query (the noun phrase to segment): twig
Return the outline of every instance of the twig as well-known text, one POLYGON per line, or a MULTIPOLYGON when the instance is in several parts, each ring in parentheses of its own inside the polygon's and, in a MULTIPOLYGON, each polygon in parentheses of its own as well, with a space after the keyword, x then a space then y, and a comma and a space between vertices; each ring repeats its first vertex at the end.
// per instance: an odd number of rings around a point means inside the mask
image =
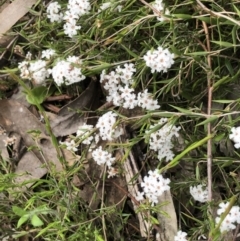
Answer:
POLYGON ((211 14, 212 15, 219 17, 225 18, 226 19, 238 25, 239 26, 240 26, 240 22, 234 19, 219 12, 216 12, 209 9, 203 4, 202 4, 200 0, 196 0, 196 1, 201 8, 205 11, 211 14))
MULTIPOLYGON (((212 138, 209 138, 207 142, 207 169, 208 189, 208 198, 209 204, 212 200, 212 138)), ((212 95, 213 91, 212 70, 211 56, 207 54, 207 62, 209 71, 207 73, 207 77, 208 97, 208 103, 207 112, 208 118, 210 118, 212 110, 212 95)), ((207 46, 205 47, 210 54, 211 51, 209 33, 209 31, 207 25, 203 20, 202 22, 206 38, 206 44, 207 46)), ((207 129, 208 135, 211 135, 212 131, 211 121, 207 125, 207 129)), ((201 2, 197 0, 202 9, 205 7, 201 2)), ((209 205, 209 209, 211 216, 212 214, 212 210, 210 206, 209 205)), ((208 241, 212 241, 212 237, 210 234, 209 237, 208 241)))
POLYGON ((49 110, 53 111, 55 113, 59 113, 60 110, 61 109, 51 104, 44 104, 44 107, 49 110))
POLYGON ((53 96, 51 96, 45 99, 46 102, 58 101, 65 100, 69 100, 72 98, 68 95, 64 94, 63 95, 53 96))

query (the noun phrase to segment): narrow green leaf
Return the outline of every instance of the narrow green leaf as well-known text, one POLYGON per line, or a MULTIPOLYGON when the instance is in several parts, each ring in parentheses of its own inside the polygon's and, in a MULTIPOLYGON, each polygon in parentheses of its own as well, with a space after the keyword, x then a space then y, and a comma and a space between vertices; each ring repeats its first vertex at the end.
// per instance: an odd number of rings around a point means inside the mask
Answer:
POLYGON ((222 103, 225 104, 226 102, 226 104, 234 102, 234 100, 213 100, 212 102, 218 103, 222 103))
POLYGON ((27 214, 23 216, 18 220, 17 227, 18 229, 23 223, 24 225, 25 221, 26 223, 29 218, 29 215, 27 214))
POLYGON ((195 113, 189 110, 182 108, 171 105, 170 106, 176 109, 180 112, 186 114, 193 114, 194 116, 195 113))
POLYGON ((13 206, 12 209, 15 214, 21 217, 27 213, 26 211, 19 207, 15 206, 13 206))
POLYGON ((139 58, 140 57, 136 54, 132 52, 132 51, 122 44, 120 45, 126 50, 129 55, 135 58, 139 58))
POLYGON ((201 122, 196 125, 197 126, 203 125, 211 122, 214 121, 220 117, 216 116, 213 116, 209 118, 208 118, 205 120, 201 122))
POLYGON ((222 133, 214 137, 214 141, 218 142, 222 140, 224 137, 225 139, 225 133, 222 133))
POLYGON ((160 169, 160 173, 161 173, 177 165, 181 159, 183 157, 192 150, 197 148, 198 147, 203 145, 204 144, 210 139, 214 137, 214 134, 210 135, 209 135, 201 140, 196 142, 192 144, 183 151, 178 155, 170 162, 167 165, 160 169))
POLYGON ((42 220, 35 214, 34 214, 31 219, 31 223, 34 227, 38 227, 43 225, 44 224, 42 220))
POLYGON ((232 79, 228 76, 224 76, 224 77, 217 81, 213 84, 213 88, 214 90, 222 84, 224 84, 230 81, 232 79))
POLYGON ((154 224, 158 225, 159 223, 158 219, 154 218, 156 217, 150 216, 151 223, 154 224))
POLYGON ((204 56, 209 54, 209 52, 207 51, 197 51, 199 52, 186 53, 186 55, 195 56, 204 56))
POLYGON ((211 42, 219 45, 225 47, 232 47, 235 45, 232 43, 221 41, 211 41, 211 42))

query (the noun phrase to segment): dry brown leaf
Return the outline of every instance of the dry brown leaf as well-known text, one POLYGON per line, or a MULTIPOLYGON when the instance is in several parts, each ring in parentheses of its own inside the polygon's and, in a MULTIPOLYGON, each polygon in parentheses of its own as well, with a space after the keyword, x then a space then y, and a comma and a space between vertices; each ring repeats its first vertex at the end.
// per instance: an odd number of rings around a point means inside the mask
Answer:
POLYGON ((19 103, 13 100, 0 100, 0 124, 8 133, 12 132, 16 132, 22 137, 24 142, 27 147, 35 146, 38 145, 42 152, 41 154, 37 149, 33 149, 34 153, 41 162, 49 165, 51 162, 55 167, 57 172, 62 170, 62 166, 57 157, 57 153, 55 149, 51 143, 51 139, 46 133, 45 127, 26 107, 19 103), (40 131, 41 133, 37 141, 33 140, 32 136, 26 132, 31 130, 40 131))
POLYGON ((21 185, 21 190, 22 190, 33 185, 33 182, 39 179, 47 173, 47 171, 46 167, 44 167, 42 163, 36 156, 33 152, 26 152, 21 159, 18 164, 16 168, 15 173, 18 174, 14 181, 17 183, 22 183, 26 181, 29 182, 22 186, 21 185))
POLYGON ((80 115, 75 111, 80 110, 86 110, 90 108, 92 103, 95 99, 97 89, 96 88, 96 84, 93 80, 91 82, 86 90, 77 98, 73 101, 63 107, 59 112, 58 116, 51 120, 51 125, 54 135, 58 137, 59 136, 64 136, 72 134, 76 132, 79 126, 80 126, 84 123, 85 119, 84 117, 80 117, 80 115))

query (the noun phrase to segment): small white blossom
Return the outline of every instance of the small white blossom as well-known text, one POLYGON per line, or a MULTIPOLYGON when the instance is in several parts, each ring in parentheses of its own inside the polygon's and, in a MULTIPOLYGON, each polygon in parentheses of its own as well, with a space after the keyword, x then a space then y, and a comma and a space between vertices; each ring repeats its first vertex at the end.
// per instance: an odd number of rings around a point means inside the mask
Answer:
POLYGON ((202 202, 207 202, 208 198, 208 190, 206 186, 202 185, 198 184, 200 185, 194 186, 190 186, 190 193, 194 199, 194 200, 204 203, 202 202))
POLYGON ((118 175, 119 174, 118 169, 113 167, 109 167, 108 172, 107 170, 108 174, 108 178, 114 177, 118 175))
POLYGON ((59 3, 57 2, 53 2, 49 4, 47 8, 47 16, 50 20, 52 22, 61 22, 63 17, 63 14, 59 11, 61 11, 61 7, 59 3))
POLYGON ((98 165, 102 165, 105 164, 109 167, 111 167, 114 162, 115 162, 115 158, 111 156, 111 153, 109 153, 106 151, 102 150, 102 146, 100 146, 92 152, 92 156, 95 162, 97 162, 98 165))
MULTIPOLYGON (((234 230, 236 228, 236 224, 240 224, 240 210, 239 206, 232 206, 231 210, 229 212, 222 222, 220 226, 220 231, 222 232, 234 230)), ((228 202, 225 203, 223 202, 219 204, 219 210, 218 208, 217 213, 219 216, 215 218, 216 225, 220 222, 221 218, 220 216, 226 211, 229 206, 230 203, 228 202)))
POLYGON ((136 197, 135 197, 137 201, 143 201, 144 199, 144 192, 139 192, 138 190, 138 193, 136 197))
POLYGON ((32 80, 37 84, 39 85, 44 83, 49 76, 49 72, 47 68, 46 67, 46 61, 42 60, 37 60, 33 62, 24 61, 20 63, 19 62, 18 68, 20 69, 21 75, 20 73, 21 78, 26 79, 32 80))
POLYGON ((58 86, 61 86, 63 84, 70 85, 74 83, 79 82, 85 79, 85 76, 82 74, 81 69, 78 65, 78 67, 73 65, 74 64, 76 64, 76 60, 78 64, 81 64, 82 62, 78 57, 74 56, 69 56, 67 60, 62 60, 58 61, 56 65, 52 68, 52 75, 54 80, 58 86))
POLYGON ((237 150, 238 149, 240 148, 240 125, 239 127, 235 127, 231 128, 231 132, 232 132, 229 136, 230 139, 235 143, 234 146, 237 150))
POLYGON ((168 119, 166 118, 161 118, 157 124, 151 125, 149 129, 147 130, 146 131, 146 136, 145 134, 146 139, 149 139, 149 145, 150 149, 158 152, 158 159, 161 160, 165 158, 165 161, 169 161, 173 159, 174 155, 174 154, 171 149, 173 148, 173 145, 171 141, 173 137, 178 137, 179 135, 178 133, 181 128, 172 125, 167 123, 168 119), (152 129, 157 128, 155 127, 159 126, 158 130, 152 133, 152 129), (149 133, 151 133, 150 135, 149 137, 149 133))
POLYGON ((103 141, 104 140, 109 140, 109 141, 113 140, 115 135, 120 136, 118 135, 123 133, 121 132, 123 131, 119 130, 118 129, 116 133, 116 128, 114 128, 114 125, 116 121, 117 114, 111 111, 110 111, 106 113, 99 118, 97 123, 96 126, 99 130, 99 134, 103 141))
POLYGON ((75 152, 78 150, 77 147, 77 145, 74 140, 69 141, 61 142, 60 143, 61 145, 65 145, 67 150, 75 152))
POLYGON ((42 53, 41 58, 43 58, 50 59, 54 54, 55 56, 55 50, 51 49, 46 49, 48 50, 43 50, 42 53))
POLYGON ((163 49, 162 47, 158 47, 158 49, 156 50, 151 51, 149 50, 143 57, 147 66, 151 68, 151 71, 152 73, 157 72, 167 72, 169 68, 173 65, 174 62, 173 57, 174 59, 174 54, 171 54, 169 50, 167 49, 163 49))
POLYGON ((170 189, 169 185, 170 181, 170 179, 166 178, 166 179, 160 174, 158 173, 158 169, 156 169, 156 170, 148 172, 148 176, 146 176, 143 178, 143 182, 141 184, 142 190, 143 188, 143 193, 139 193, 138 194, 137 199, 142 199, 143 194, 144 192, 144 194, 152 204, 153 205, 157 203, 158 203, 158 197, 160 196, 166 191, 170 189))
POLYGON ((181 231, 178 231, 176 236, 174 237, 174 241, 187 241, 187 237, 186 239, 187 235, 187 233, 180 230, 181 231))
POLYGON ((153 6, 159 13, 160 11, 160 15, 162 16, 160 16, 156 14, 158 13, 154 13, 157 15, 157 18, 160 22, 163 22, 165 19, 166 18, 162 15, 167 14, 167 15, 169 14, 169 10, 168 9, 164 10, 164 4, 162 0, 155 0, 154 4, 153 2, 153 6))

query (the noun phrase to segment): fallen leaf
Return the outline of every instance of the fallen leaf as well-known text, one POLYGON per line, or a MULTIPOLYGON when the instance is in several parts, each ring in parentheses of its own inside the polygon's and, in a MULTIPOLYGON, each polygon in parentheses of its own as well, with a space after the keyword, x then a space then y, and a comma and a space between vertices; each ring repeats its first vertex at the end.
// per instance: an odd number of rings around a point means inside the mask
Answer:
POLYGON ((85 121, 85 117, 81 117, 80 114, 76 113, 77 110, 89 110, 92 104, 95 99, 97 89, 96 86, 96 82, 92 81, 91 82, 85 91, 77 98, 68 104, 61 108, 61 109, 56 117, 52 119, 51 124, 52 130, 55 136, 59 137, 60 136, 66 136, 74 133, 77 132, 78 127, 82 125, 85 121))
POLYGON ((35 146, 38 145, 42 152, 41 154, 38 150, 34 148, 33 151, 34 153, 42 163, 48 164, 52 163, 55 167, 57 172, 62 170, 62 166, 60 162, 57 157, 57 153, 51 142, 51 138, 47 134, 44 126, 25 106, 16 101, 12 100, 0 100, 0 125, 8 132, 16 132, 22 137, 24 142, 27 147, 35 146), (27 133, 34 130, 35 131, 40 131, 40 135, 37 140, 38 141, 33 140, 32 135, 27 133))

